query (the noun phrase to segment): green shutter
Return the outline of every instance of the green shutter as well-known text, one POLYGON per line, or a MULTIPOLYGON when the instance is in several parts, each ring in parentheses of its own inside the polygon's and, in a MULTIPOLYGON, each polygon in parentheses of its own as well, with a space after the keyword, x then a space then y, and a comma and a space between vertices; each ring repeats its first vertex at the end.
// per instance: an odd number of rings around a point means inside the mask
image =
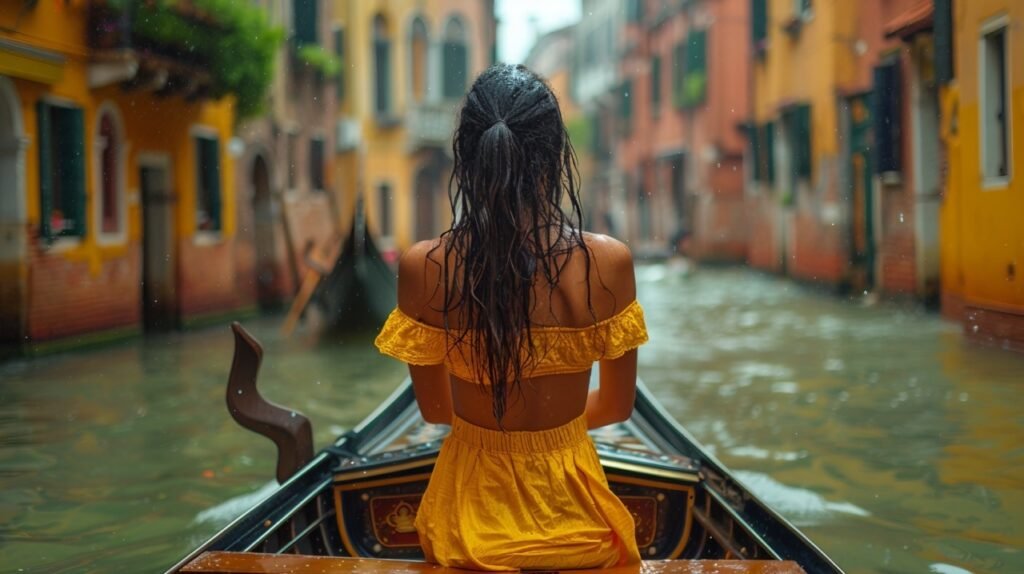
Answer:
POLYGON ((632 85, 632 81, 627 79, 621 84, 620 99, 620 105, 619 114, 621 121, 622 133, 628 133, 631 129, 632 105, 633 94, 632 85))
POLYGON ((794 107, 789 114, 790 120, 787 127, 791 131, 790 140, 794 153, 794 172, 797 177, 810 178, 812 174, 811 124, 811 109, 809 105, 803 104, 794 107))
POLYGON ((197 202, 200 209, 205 210, 211 224, 208 230, 217 231, 222 230, 221 213, 221 195, 219 142, 216 138, 198 137, 196 140, 198 149, 199 171, 199 178, 200 188, 198 192, 197 202))
POLYGON ((293 7, 293 11, 294 19, 293 23, 294 33, 294 41, 299 46, 318 43, 318 36, 317 29, 319 22, 317 0, 294 0, 293 7))
POLYGON ((766 177, 766 181, 773 184, 775 180, 774 144, 775 134, 775 126, 774 122, 768 122, 763 125, 764 137, 763 159, 764 163, 764 169, 766 177))
POLYGON ((446 99, 459 99, 463 96, 466 89, 466 79, 468 64, 468 51, 466 45, 460 42, 445 42, 443 46, 443 59, 444 83, 443 94, 446 99))
POLYGON ((640 23, 643 21, 644 11, 644 5, 643 7, 644 0, 627 0, 627 18, 630 23, 640 23))
POLYGON ((334 30, 333 37, 335 54, 339 63, 339 67, 336 79, 336 86, 337 102, 340 103, 344 100, 345 94, 345 71, 346 67, 345 58, 344 30, 340 28, 334 30))
POLYGON ((654 115, 658 114, 661 101, 661 88, 662 84, 661 63, 661 56, 654 56, 651 63, 651 99, 654 115))
POLYGON ((53 186, 53 162, 51 144, 51 105, 41 100, 36 103, 38 128, 37 145, 39 156, 40 228, 40 235, 47 239, 52 239, 51 221, 53 186))
POLYGON ((387 115, 390 111, 390 45, 388 40, 375 40, 375 55, 376 73, 375 84, 376 88, 375 101, 375 110, 378 115, 387 115))
POLYGON ((751 27, 752 39, 755 49, 759 48, 767 38, 767 15, 768 9, 767 0, 751 0, 751 27))
POLYGON ((84 147, 85 135, 83 110, 78 108, 59 108, 60 115, 58 156, 65 164, 62 170, 61 196, 62 208, 66 216, 73 219, 69 230, 66 225, 63 233, 81 237, 85 235, 86 225, 85 160, 84 147))

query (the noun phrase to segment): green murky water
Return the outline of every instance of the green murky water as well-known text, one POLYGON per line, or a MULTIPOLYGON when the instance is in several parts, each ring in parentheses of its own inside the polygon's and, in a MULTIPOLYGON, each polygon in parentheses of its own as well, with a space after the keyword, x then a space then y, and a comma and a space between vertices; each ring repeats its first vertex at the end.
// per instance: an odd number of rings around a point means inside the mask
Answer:
MULTIPOLYGON (((865 308, 744 270, 701 270, 684 277, 671 267, 654 265, 638 268, 639 297, 646 307, 652 342, 640 354, 642 376, 670 411, 761 497, 794 522, 850 572, 1024 572, 1024 411, 1018 396, 1024 380, 1024 356, 965 344, 956 327, 929 315, 887 305, 865 308)), ((266 488, 273 473, 273 445, 235 426, 223 407, 223 391, 233 343, 227 328, 154 337, 104 349, 0 365, 0 572, 159 572, 247 507, 266 488)), ((405 368, 373 352, 369 335, 328 343, 278 336, 279 318, 265 318, 246 323, 268 349, 261 385, 268 397, 309 414, 320 446, 358 421, 397 387, 405 368)))

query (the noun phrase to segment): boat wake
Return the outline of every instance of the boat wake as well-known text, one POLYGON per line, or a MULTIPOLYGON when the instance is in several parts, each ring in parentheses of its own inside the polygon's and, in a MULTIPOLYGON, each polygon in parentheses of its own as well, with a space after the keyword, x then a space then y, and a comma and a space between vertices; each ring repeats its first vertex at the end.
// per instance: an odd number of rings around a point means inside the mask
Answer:
POLYGON ((199 512, 193 520, 193 524, 213 524, 219 527, 225 525, 246 511, 260 503, 277 489, 279 485, 276 481, 270 481, 255 491, 231 498, 215 506, 199 512))
POLYGON ((747 471, 733 471, 734 476, 738 479, 763 501, 795 524, 804 525, 817 524, 836 514, 845 514, 866 517, 871 515, 867 510, 848 502, 832 502, 810 490, 785 485, 765 474, 747 471))

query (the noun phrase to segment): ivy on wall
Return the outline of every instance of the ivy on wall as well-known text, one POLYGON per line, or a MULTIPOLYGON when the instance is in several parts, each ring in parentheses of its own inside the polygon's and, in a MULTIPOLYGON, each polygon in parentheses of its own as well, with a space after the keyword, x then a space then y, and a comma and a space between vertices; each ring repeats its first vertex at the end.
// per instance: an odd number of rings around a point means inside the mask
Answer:
POLYGON ((171 50, 181 58, 205 67, 211 75, 211 96, 220 97, 230 94, 235 96, 237 117, 243 119, 260 113, 274 73, 274 55, 285 35, 280 29, 272 26, 260 8, 235 0, 107 0, 107 7, 128 18, 132 42, 152 44, 171 50))

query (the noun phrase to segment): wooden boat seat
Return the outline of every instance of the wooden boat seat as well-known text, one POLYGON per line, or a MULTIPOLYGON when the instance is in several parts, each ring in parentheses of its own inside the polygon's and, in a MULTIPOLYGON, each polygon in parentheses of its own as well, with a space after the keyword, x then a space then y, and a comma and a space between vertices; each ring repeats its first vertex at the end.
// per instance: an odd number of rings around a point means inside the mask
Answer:
MULTIPOLYGON (((206 552, 182 568, 179 572, 197 574, 434 574, 469 574, 476 571, 454 569, 420 562, 377 559, 221 552, 206 552)), ((640 565, 599 570, 580 570, 566 571, 574 574, 805 574, 804 570, 793 561, 745 560, 666 560, 662 561, 645 561, 640 565)))

